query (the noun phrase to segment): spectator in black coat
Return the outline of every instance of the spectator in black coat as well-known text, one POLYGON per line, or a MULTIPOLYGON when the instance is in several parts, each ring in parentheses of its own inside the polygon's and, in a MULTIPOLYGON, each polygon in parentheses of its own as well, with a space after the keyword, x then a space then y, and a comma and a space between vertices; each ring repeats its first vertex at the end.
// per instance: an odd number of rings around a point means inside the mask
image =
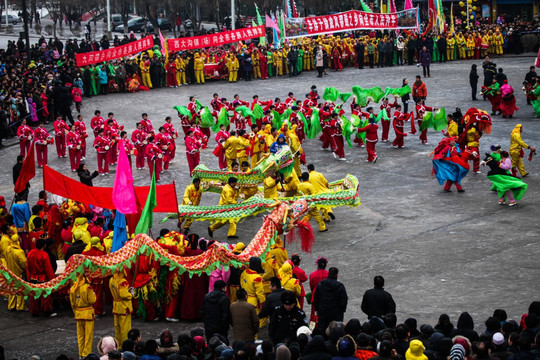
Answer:
POLYGON ((396 309, 396 305, 392 297, 389 293, 384 290, 384 278, 379 275, 374 277, 374 288, 366 291, 363 297, 361 308, 363 312, 367 315, 369 319, 374 316, 379 318, 388 313, 395 313, 396 309))
POLYGON ((86 164, 80 164, 77 173, 80 179, 80 182, 88 186, 93 186, 93 184, 92 180, 98 176, 99 174, 97 170, 92 173, 87 169, 86 164))
POLYGON ((281 295, 284 290, 281 286, 281 282, 279 278, 273 276, 270 280, 270 286, 271 292, 266 298, 266 300, 258 316, 261 319, 268 317, 271 317, 274 310, 278 306, 282 305, 281 299, 281 295))
POLYGON ((503 69, 499 67, 498 72, 495 76, 495 78, 499 84, 499 86, 501 86, 503 85, 505 80, 507 80, 507 76, 503 73, 503 69))
POLYGON ((470 76, 470 84, 472 91, 472 99, 473 101, 477 100, 476 96, 477 92, 477 88, 478 80, 479 76, 477 72, 477 66, 476 64, 472 64, 471 69, 470 76))
POLYGON ((441 36, 437 41, 437 47, 439 51, 440 56, 439 57, 439 62, 442 63, 443 61, 446 62, 447 45, 447 41, 445 36, 441 36))
POLYGON ((219 280, 215 282, 213 291, 205 295, 201 310, 201 315, 204 325, 207 342, 215 334, 219 334, 226 338, 228 333, 229 323, 229 308, 230 302, 225 292, 227 284, 223 280, 219 280))
POLYGON ((364 53, 365 47, 364 42, 365 41, 361 40, 357 42, 355 46, 355 52, 357 55, 357 63, 358 69, 363 69, 364 65, 364 53))
POLYGON ((273 311, 268 330, 271 340, 276 344, 283 342, 288 339, 291 340, 295 340, 297 331, 301 326, 306 326, 306 318, 305 314, 297 305, 296 295, 291 291, 287 290, 282 292, 281 299, 282 304, 273 311))
POLYGON ((460 316, 457 323, 456 329, 452 333, 452 338, 458 335, 464 336, 471 342, 479 341, 479 337, 478 333, 474 329, 474 324, 473 320, 471 316, 468 312, 463 312, 460 316))
POLYGON ((329 270, 327 279, 323 280, 317 285, 312 305, 317 313, 319 320, 318 326, 324 331, 332 320, 343 321, 344 315, 346 311, 348 300, 347 292, 343 284, 337 280, 339 270, 333 266, 329 270))
POLYGON ((315 335, 309 344, 306 349, 305 354, 299 359, 304 360, 330 360, 333 356, 327 352, 326 353, 326 348, 324 338, 320 335, 315 335))

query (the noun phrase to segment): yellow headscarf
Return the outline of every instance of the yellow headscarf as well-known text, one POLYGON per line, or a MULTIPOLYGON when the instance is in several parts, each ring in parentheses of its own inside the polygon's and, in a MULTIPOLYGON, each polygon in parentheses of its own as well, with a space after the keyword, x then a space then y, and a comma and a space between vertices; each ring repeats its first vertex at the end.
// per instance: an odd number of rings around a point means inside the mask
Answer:
POLYGON ((513 130, 512 129, 512 134, 516 133, 520 133, 521 132, 522 124, 517 124, 513 130))
POLYGON ((104 249, 102 245, 99 237, 92 237, 87 245, 84 250, 85 252, 91 250, 92 247, 94 247, 102 251, 104 251, 104 249))
POLYGON ((281 280, 281 284, 286 284, 293 276, 293 269, 290 260, 287 260, 281 267, 278 272, 278 275, 281 280))

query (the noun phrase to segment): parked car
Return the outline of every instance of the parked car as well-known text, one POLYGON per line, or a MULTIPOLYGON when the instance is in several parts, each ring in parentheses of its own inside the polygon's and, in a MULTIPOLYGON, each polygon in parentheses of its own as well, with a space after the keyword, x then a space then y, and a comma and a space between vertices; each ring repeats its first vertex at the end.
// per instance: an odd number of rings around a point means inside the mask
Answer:
MULTIPOLYGON (((123 25, 122 15, 118 14, 111 14, 111 27, 113 30, 120 25, 123 25)), ((106 26, 107 22, 107 18, 106 15, 103 21, 105 26, 106 26)), ((128 15, 128 23, 133 17, 129 15, 128 15)))
MULTIPOLYGON (((157 21, 158 25, 161 30, 172 31, 172 25, 168 19, 164 18, 158 18, 157 21)), ((148 21, 147 28, 146 26, 146 31, 150 33, 154 32, 154 28, 152 24, 148 21)))
MULTIPOLYGON (((20 21, 21 20, 17 17, 12 15, 7 15, 7 20, 9 24, 13 25, 17 25, 20 21)), ((4 13, 0 18, 1 23, 4 24, 5 24, 6 20, 6 16, 4 13)))
MULTIPOLYGON (((136 18, 128 21, 128 32, 142 32, 145 27, 147 23, 147 20, 142 18, 136 18)), ((124 26, 123 24, 118 26, 115 29, 115 31, 120 32, 124 32, 124 26)))

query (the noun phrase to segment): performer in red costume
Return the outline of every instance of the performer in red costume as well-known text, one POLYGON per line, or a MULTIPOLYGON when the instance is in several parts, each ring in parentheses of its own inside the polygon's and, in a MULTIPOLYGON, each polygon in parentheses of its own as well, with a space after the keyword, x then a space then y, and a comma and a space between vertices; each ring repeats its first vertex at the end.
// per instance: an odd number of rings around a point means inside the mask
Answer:
POLYGON ((66 140, 69 156, 71 168, 72 172, 76 172, 81 162, 82 142, 80 135, 76 132, 76 126, 75 124, 71 126, 71 130, 66 136, 66 140))
POLYGON ((168 171, 170 159, 168 155, 167 155, 170 147, 171 145, 168 134, 166 132, 164 127, 160 127, 159 129, 159 133, 156 135, 155 140, 155 144, 160 148, 162 152, 165 156, 163 158, 163 171, 168 171))
POLYGON ((412 118, 413 113, 406 114, 401 111, 401 105, 398 104, 394 113, 393 120, 393 125, 396 136, 392 144, 394 148, 403 148, 404 144, 404 137, 407 136, 407 133, 404 133, 404 123, 412 118))
POLYGON ((148 139, 148 144, 146 147, 146 157, 149 168, 150 174, 151 179, 154 172, 156 172, 155 176, 156 182, 160 182, 160 175, 163 169, 162 167, 164 155, 162 149, 157 145, 153 136, 148 139))
POLYGON ((175 157, 176 151, 176 145, 175 141, 178 137, 178 133, 175 129, 173 124, 172 123, 172 119, 169 115, 165 120, 165 124, 163 126, 168 137, 170 144, 168 149, 167 154, 169 158, 169 162, 172 162, 175 157))
POLYGON ((103 176, 109 173, 109 163, 107 157, 107 155, 110 149, 110 141, 104 134, 103 129, 98 130, 97 136, 94 141, 93 145, 97 152, 98 172, 103 176))
POLYGON ((364 127, 357 130, 359 132, 366 132, 366 148, 368 155, 367 162, 371 162, 375 163, 378 158, 375 148, 375 146, 378 140, 378 133, 377 135, 378 126, 375 122, 375 116, 373 113, 373 107, 369 107, 366 109, 370 115, 368 119, 369 123, 368 125, 364 127))
POLYGON ((48 163, 48 150, 47 145, 51 144, 55 141, 48 132, 43 126, 42 122, 39 122, 37 127, 34 132, 36 148, 36 154, 38 166, 42 167, 48 163))
POLYGON ((74 125, 75 125, 75 130, 78 135, 79 135, 81 143, 81 160, 85 160, 86 158, 86 151, 87 147, 86 138, 88 137, 86 124, 84 122, 83 115, 79 114, 77 117, 77 120, 74 125))
POLYGON ((341 161, 346 161, 344 150, 344 139, 342 133, 341 121, 338 117, 338 113, 332 113, 332 119, 331 123, 332 129, 332 141, 335 146, 333 154, 335 158, 341 161))
POLYGON ((202 146, 201 142, 196 139, 192 130, 189 130, 185 139, 186 153, 189 169, 190 176, 192 176, 193 169, 199 164, 200 160, 200 149, 202 146))
POLYGON ((29 150, 34 137, 34 131, 28 126, 25 118, 24 117, 21 123, 17 130, 17 137, 19 138, 20 154, 21 156, 25 157, 29 150))
POLYGON ((397 101, 397 97, 394 102, 390 104, 387 97, 385 97, 382 104, 380 105, 380 109, 386 111, 386 114, 389 120, 381 119, 382 123, 382 132, 381 141, 383 142, 388 142, 390 124, 392 117, 392 108, 394 108, 398 105, 397 101))
MULTIPOLYGON (((438 109, 427 106, 424 105, 424 101, 425 100, 421 99, 417 101, 416 110, 416 117, 419 128, 420 127, 422 123, 423 117, 427 110, 428 111, 434 111, 438 109)), ((427 135, 427 129, 423 129, 419 137, 423 145, 427 145, 428 144, 427 135)))
POLYGON ((59 158, 63 158, 67 157, 66 152, 66 135, 69 131, 69 127, 62 118, 62 116, 58 116, 54 123, 55 138, 57 154, 59 158))
POLYGON ((215 139, 217 145, 213 152, 214 155, 218 157, 218 161, 219 167, 222 171, 227 169, 227 162, 225 156, 225 150, 223 146, 223 145, 230 135, 229 134, 225 129, 225 125, 221 123, 219 132, 216 134, 215 139))
POLYGON ((99 129, 103 129, 105 122, 103 118, 102 119, 100 110, 95 110, 95 116, 91 119, 90 126, 94 133, 94 136, 97 136, 97 133, 99 129))
POLYGON ((136 168, 139 170, 144 169, 144 162, 146 155, 146 147, 148 143, 148 139, 149 135, 144 132, 143 127, 143 123, 137 123, 137 127, 133 132, 131 137, 131 141, 132 141, 137 150, 136 163, 136 168))
POLYGON ((458 146, 456 146, 456 137, 451 137, 447 138, 444 138, 438 145, 433 152, 433 167, 438 181, 441 185, 446 181, 444 188, 444 192, 451 192, 451 187, 453 183, 460 194, 466 190, 463 190, 460 183, 463 177, 467 175, 469 169, 469 165, 467 161, 467 153, 462 152, 458 146))

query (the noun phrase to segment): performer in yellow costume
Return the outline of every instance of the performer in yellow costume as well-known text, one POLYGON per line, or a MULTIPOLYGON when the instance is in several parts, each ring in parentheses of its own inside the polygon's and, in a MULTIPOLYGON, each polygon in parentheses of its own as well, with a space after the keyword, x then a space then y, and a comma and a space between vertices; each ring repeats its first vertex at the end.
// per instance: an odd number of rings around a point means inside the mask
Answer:
POLYGON ((115 337, 119 344, 121 344, 127 339, 127 335, 131 327, 132 311, 133 313, 132 301, 133 295, 129 288, 129 284, 125 277, 123 270, 119 269, 114 274, 109 283, 109 287, 113 298, 113 311, 114 319, 115 337))
POLYGON ((194 56, 194 66, 195 76, 197 84, 203 84, 205 83, 204 72, 205 56, 204 55, 197 52, 194 56))
POLYGON ((74 313, 77 326, 77 336, 79 352, 79 358, 83 358, 90 354, 92 350, 94 327, 94 309, 93 305, 96 301, 96 296, 90 285, 83 274, 77 274, 77 280, 73 286, 71 287, 69 292, 71 305, 74 313))
MULTIPOLYGON (((190 205, 197 206, 200 204, 202 193, 202 189, 200 186, 200 182, 201 182, 199 178, 193 178, 192 183, 186 187, 184 194, 182 205, 190 205)), ((184 233, 187 234, 192 223, 194 219, 188 218, 190 219, 185 219, 184 227, 184 233)), ((184 220, 183 218, 178 218, 178 228, 181 229, 182 223, 184 220)))
MULTIPOLYGON (((221 194, 219 205, 223 205, 236 204, 238 197, 238 192, 235 188, 237 184, 237 179, 234 177, 230 177, 228 180, 228 184, 223 187, 221 194)), ((211 239, 213 236, 213 232, 223 226, 228 222, 229 223, 228 236, 229 239, 238 238, 236 235, 236 230, 237 220, 233 220, 229 220, 217 221, 208 228, 208 232, 211 239)))

